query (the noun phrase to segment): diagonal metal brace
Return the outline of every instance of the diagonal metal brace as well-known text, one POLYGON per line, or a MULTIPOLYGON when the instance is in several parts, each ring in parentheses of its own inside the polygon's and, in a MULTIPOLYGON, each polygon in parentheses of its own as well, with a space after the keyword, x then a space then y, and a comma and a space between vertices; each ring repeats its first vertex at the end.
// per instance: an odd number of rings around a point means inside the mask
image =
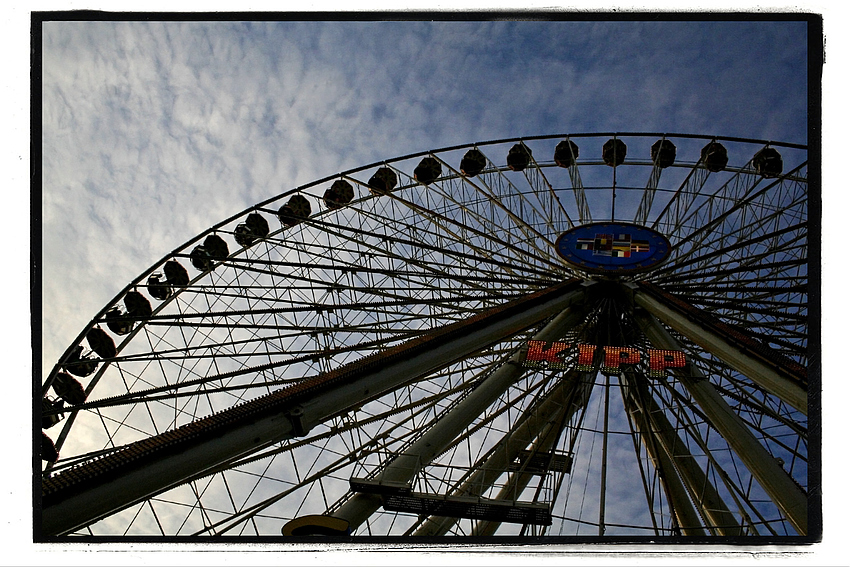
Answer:
POLYGON ((805 367, 789 359, 752 337, 743 329, 717 320, 678 297, 672 295, 649 283, 641 282, 632 287, 635 305, 644 309, 674 330, 708 351, 755 383, 806 415, 808 407, 807 391, 807 373, 805 367))

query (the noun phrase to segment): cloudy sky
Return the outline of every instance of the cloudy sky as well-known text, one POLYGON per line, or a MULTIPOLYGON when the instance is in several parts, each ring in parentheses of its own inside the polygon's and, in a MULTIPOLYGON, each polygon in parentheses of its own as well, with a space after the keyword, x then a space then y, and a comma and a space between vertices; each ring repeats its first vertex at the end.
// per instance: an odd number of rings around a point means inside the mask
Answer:
POLYGON ((715 134, 805 143, 807 119, 807 28, 802 22, 445 21, 441 22, 241 22, 56 21, 43 23, 42 145, 43 362, 46 371, 93 316, 146 267, 211 225, 259 201, 289 189, 350 168, 408 153, 470 142, 518 136, 605 131, 640 131, 715 134))
POLYGON ((807 31, 805 23, 770 21, 649 21, 237 22, 54 21, 42 25, 42 147, 42 184, 32 212, 41 215, 42 293, 42 361, 44 375, 94 315, 143 270, 209 226, 257 202, 297 186, 357 166, 408 153, 466 143, 517 136, 598 131, 696 133, 807 143, 807 31))

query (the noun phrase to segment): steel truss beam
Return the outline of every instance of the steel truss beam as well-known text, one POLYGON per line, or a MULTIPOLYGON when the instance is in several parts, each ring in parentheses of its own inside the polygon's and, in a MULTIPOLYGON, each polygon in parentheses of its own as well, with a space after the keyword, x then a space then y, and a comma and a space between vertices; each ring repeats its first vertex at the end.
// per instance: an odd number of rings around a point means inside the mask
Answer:
POLYGON ((711 173, 697 162, 693 166, 687 177, 673 195, 651 226, 654 230, 664 226, 663 232, 669 235, 678 234, 682 227, 683 216, 690 208, 691 203, 695 200, 711 173))
MULTIPOLYGON (((572 153, 572 148, 570 145, 571 165, 567 168, 571 184, 574 194, 579 217, 579 224, 584 224, 592 222, 592 217, 581 178, 579 170, 576 163, 576 156, 572 153)), ((568 136, 566 142, 570 141, 568 136)), ((572 228, 571 220, 570 224, 572 228)))
POLYGON ((801 412, 807 415, 808 403, 806 385, 806 372, 804 367, 777 354, 768 347, 757 342, 740 329, 708 319, 698 309, 650 284, 640 282, 634 289, 634 301, 636 306, 644 309, 673 329, 749 378, 755 383, 801 412))
POLYGON ((739 522, 730 512, 684 442, 680 438, 659 407, 640 378, 630 371, 622 375, 624 382, 624 398, 628 414, 639 434, 647 451, 659 469, 678 524, 684 535, 695 536, 706 534, 691 502, 695 504, 708 529, 714 534, 728 536, 744 535, 739 522))
MULTIPOLYGON (((576 411, 585 409, 593 387, 593 374, 579 374, 570 378, 571 398, 571 404, 567 407, 558 407, 559 413, 551 417, 556 420, 555 425, 542 430, 532 446, 532 451, 547 452, 553 450, 562 433, 564 425, 576 411)), ((511 500, 523 491, 535 476, 527 471, 520 470, 511 474, 497 496, 497 500, 511 500)), ((501 522, 482 520, 476 524, 472 535, 479 536, 489 536, 494 535, 501 522)), ((557 495, 557 489, 552 495, 553 504, 557 495)))
MULTIPOLYGON (((524 449, 541 437, 547 437, 547 432, 551 431, 555 433, 550 444, 554 443, 560 433, 560 425, 568 421, 575 412, 585 405, 589 396, 589 388, 582 388, 582 380, 587 378, 581 374, 571 373, 560 381, 545 398, 527 409, 491 452, 489 456, 458 488, 453 491, 453 495, 480 496, 489 490, 495 482, 524 449)), ((430 516, 413 534, 419 536, 436 536, 443 535, 457 522, 455 518, 430 516)), ((551 447, 545 447, 536 442, 532 450, 549 451, 551 447)), ((497 527, 499 522, 491 522, 497 527)))
MULTIPOLYGON (((739 416, 733 411, 711 383, 693 363, 685 369, 672 369, 680 382, 699 406, 713 428, 718 431, 799 534, 807 534, 807 495, 757 439, 739 416)), ((668 350, 681 350, 681 346, 654 317, 645 311, 636 308, 634 316, 642 331, 656 348, 668 350)))
POLYGON ((405 383, 429 374, 536 325, 574 305, 584 304, 586 284, 578 280, 569 280, 456 323, 448 325, 400 345, 252 401, 236 406, 163 434, 130 444, 105 457, 42 480, 42 536, 53 536, 66 534, 183 483, 207 471, 285 439, 302 435, 321 422, 378 397, 405 383))
MULTIPOLYGON (((659 164, 661 153, 660 151, 653 165, 652 170, 643 194, 634 219, 635 223, 641 225, 645 224, 651 210, 655 194, 657 190, 658 183, 663 172, 663 168, 659 164)), ((689 179, 693 173, 693 170, 688 175, 689 179)), ((661 139, 666 141, 666 135, 661 139)))
MULTIPOLYGON (((519 379, 526 370, 522 365, 524 353, 519 352, 489 376, 465 398, 451 410, 401 454, 391 460, 374 480, 379 483, 384 482, 395 484, 410 482, 421 469, 448 448, 454 439, 519 379)), ((568 303, 562 311, 534 336, 534 340, 549 341, 557 340, 585 317, 586 307, 576 302, 585 294, 576 291, 575 300, 568 303)), ((333 516, 348 521, 352 531, 365 522, 382 504, 382 496, 372 493, 357 493, 337 510, 332 511, 333 516)))

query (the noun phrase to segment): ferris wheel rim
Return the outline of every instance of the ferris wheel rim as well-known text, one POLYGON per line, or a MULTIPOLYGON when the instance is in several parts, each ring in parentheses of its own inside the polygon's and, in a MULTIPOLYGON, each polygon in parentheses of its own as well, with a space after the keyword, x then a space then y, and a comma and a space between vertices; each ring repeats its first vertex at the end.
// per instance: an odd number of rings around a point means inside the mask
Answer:
MULTIPOLYGON (((180 257, 181 253, 200 241, 206 236, 214 233, 222 227, 283 198, 326 183, 385 165, 409 159, 457 150, 478 148, 476 147, 536 140, 613 137, 633 138, 638 137, 658 137, 662 139, 679 138, 738 142, 806 150, 808 146, 803 144, 750 138, 709 135, 666 133, 627 132, 600 132, 592 133, 552 134, 498 139, 444 147, 407 154, 357 167, 316 180, 285 191, 249 207, 219 222, 178 246, 157 261, 135 278, 116 294, 94 317, 60 357, 61 362, 74 346, 81 343, 86 333, 94 324, 113 305, 117 304, 126 293, 141 285, 143 281, 170 259, 176 257, 180 257)), ((193 281, 199 279, 203 274, 199 274, 193 281)), ((320 210, 319 215, 328 211, 320 210)), ((54 367, 53 372, 58 368, 58 364, 54 367)))
MULTIPOLYGON (((805 146, 764 141, 735 138, 724 138, 712 136, 695 136, 667 134, 621 133, 594 133, 589 134, 553 135, 496 140, 426 151, 399 157, 360 167, 313 182, 285 192, 244 210, 213 226, 174 250, 141 274, 104 307, 98 315, 93 319, 68 350, 63 357, 84 339, 88 330, 95 326, 98 319, 113 305, 119 302, 126 292, 140 286, 145 279, 166 261, 170 258, 188 256, 180 252, 187 250, 206 236, 252 212, 264 210, 270 204, 307 189, 317 187, 336 179, 350 177, 377 167, 386 166, 407 160, 454 150, 460 150, 484 146, 536 140, 543 140, 564 138, 569 139, 587 137, 599 138, 608 136, 621 137, 643 137, 660 136, 666 139, 678 137, 705 140, 739 141, 800 149, 805 149, 805 146)), ((128 336, 122 345, 130 343, 136 332, 141 332, 143 325, 139 325, 133 333, 128 336)), ((165 301, 157 308, 154 315, 167 305, 169 301, 165 301)), ((198 281, 206 275, 204 271, 191 281, 198 281)), ((371 200, 378 199, 379 195, 370 195, 365 198, 371 200)), ((314 216, 318 217, 330 212, 321 210, 314 216)), ((285 228, 270 234, 270 238, 283 232, 285 228)), ((246 247, 229 255, 234 256, 243 251, 246 247)), ((105 364, 98 372, 102 374, 105 370, 105 364)), ((54 368, 53 375, 57 372, 60 366, 54 368)), ((403 185, 396 190, 408 187, 403 185)), ((51 386, 47 384, 45 390, 51 386)))

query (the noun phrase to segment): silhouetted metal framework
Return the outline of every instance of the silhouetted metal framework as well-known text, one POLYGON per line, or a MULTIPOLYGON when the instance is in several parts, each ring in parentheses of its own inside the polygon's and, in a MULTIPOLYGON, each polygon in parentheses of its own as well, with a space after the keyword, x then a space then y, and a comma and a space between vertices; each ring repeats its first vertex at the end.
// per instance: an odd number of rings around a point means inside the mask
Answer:
POLYGON ((536 536, 709 538, 716 536, 767 538, 808 534, 808 220, 807 150, 803 145, 695 135, 599 133, 500 140, 409 155, 345 172, 278 195, 224 220, 163 257, 123 289, 81 332, 43 382, 42 420, 46 437, 37 536, 262 536, 277 535, 536 536), (566 231, 601 221, 648 228, 669 239, 670 253, 660 264, 641 270, 584 270, 558 253, 555 242, 566 231), (568 342, 567 355, 589 348, 597 352, 591 365, 566 355, 563 364, 527 364, 528 341, 568 342), (660 351, 684 353, 688 364, 650 373, 650 356, 660 351), (608 361, 605 346, 630 352, 628 364, 608 361))

